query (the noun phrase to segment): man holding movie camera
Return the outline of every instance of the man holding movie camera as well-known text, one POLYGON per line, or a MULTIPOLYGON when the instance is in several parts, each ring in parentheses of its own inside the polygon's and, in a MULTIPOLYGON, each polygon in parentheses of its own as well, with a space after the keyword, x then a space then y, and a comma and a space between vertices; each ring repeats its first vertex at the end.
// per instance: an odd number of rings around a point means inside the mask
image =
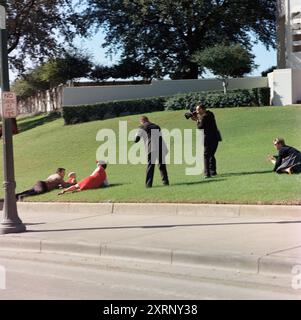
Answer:
POLYGON ((201 103, 196 106, 196 108, 194 112, 185 113, 186 120, 187 119, 191 118, 192 120, 197 122, 197 127, 204 130, 204 172, 205 178, 210 178, 213 176, 217 175, 216 166, 216 162, 215 155, 219 142, 222 141, 221 135, 217 127, 214 114, 210 111, 206 109, 206 107, 201 103))

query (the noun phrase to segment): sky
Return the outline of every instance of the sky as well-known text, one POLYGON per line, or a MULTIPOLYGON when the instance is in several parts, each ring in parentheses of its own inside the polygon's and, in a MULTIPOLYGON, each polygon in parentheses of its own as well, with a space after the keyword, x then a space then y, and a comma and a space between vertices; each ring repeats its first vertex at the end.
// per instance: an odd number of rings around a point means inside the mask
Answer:
MULTIPOLYGON (((100 30, 95 36, 90 39, 83 39, 77 38, 75 42, 78 47, 85 50, 93 56, 93 62, 104 65, 111 65, 118 61, 118 55, 113 57, 106 57, 105 50, 100 46, 104 41, 104 35, 100 30)), ((259 43, 259 44, 254 45, 253 52, 255 56, 255 63, 259 67, 247 76, 261 76, 261 72, 266 70, 271 67, 277 65, 277 56, 276 51, 272 49, 269 51, 266 50, 265 46, 259 43)))
MULTIPOLYGON (((106 65, 111 65, 117 62, 119 57, 118 55, 111 57, 106 56, 105 49, 102 48, 102 43, 104 43, 104 34, 100 31, 89 39, 76 37, 75 43, 78 48, 84 50, 93 57, 93 62, 97 64, 106 65)), ((260 43, 255 45, 254 44, 253 53, 255 56, 255 63, 259 67, 247 76, 261 76, 261 72, 266 70, 271 67, 277 65, 277 55, 275 50, 266 51, 268 50, 260 43)), ((10 71, 10 80, 12 81, 16 78, 16 74, 10 71)), ((204 77, 209 78, 215 77, 209 73, 204 77)))

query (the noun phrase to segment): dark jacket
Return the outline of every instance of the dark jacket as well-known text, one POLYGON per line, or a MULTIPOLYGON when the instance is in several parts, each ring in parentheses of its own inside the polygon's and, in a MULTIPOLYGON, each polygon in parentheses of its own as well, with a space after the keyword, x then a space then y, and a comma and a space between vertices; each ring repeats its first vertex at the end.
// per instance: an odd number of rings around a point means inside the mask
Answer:
POLYGON ((204 144, 207 145, 212 143, 216 143, 220 141, 222 141, 221 135, 217 127, 214 114, 210 111, 206 110, 205 114, 198 120, 197 125, 198 129, 203 129, 204 131, 204 144))
POLYGON ((163 155, 163 156, 167 154, 168 152, 167 148, 162 136, 161 132, 161 128, 157 125, 153 123, 149 122, 147 122, 140 126, 138 131, 136 135, 135 143, 139 142, 141 138, 143 138, 145 145, 147 153, 159 153, 163 155))
POLYGON ((285 145, 280 148, 277 158, 276 156, 276 161, 274 169, 275 172, 288 168, 299 163, 301 163, 301 152, 293 147, 285 145))

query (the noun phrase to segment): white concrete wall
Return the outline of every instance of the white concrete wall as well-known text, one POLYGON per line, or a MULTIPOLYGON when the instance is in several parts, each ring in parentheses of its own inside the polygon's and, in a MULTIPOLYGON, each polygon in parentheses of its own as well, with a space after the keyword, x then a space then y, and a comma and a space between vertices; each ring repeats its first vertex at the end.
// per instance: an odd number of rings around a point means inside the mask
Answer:
MULTIPOLYGON (((63 106, 92 104, 109 101, 118 100, 128 100, 140 98, 146 98, 173 95, 179 93, 183 93, 203 91, 223 90, 222 83, 221 81, 214 79, 200 79, 198 80, 170 80, 154 81, 149 85, 130 85, 110 86, 88 87, 70 87, 64 88, 63 97, 63 106)), ((268 82, 267 78, 261 77, 251 77, 247 78, 229 79, 229 90, 234 89, 249 89, 257 87, 268 87, 268 82)))
POLYGON ((279 69, 274 71, 274 72, 269 74, 269 85, 271 89, 271 93, 272 103, 274 105, 280 106, 293 104, 292 103, 292 69, 279 69))
POLYGON ((296 104, 296 103, 301 101, 301 70, 289 69, 278 69, 268 75, 269 83, 271 90, 271 96, 272 104, 281 106, 286 105, 296 104))

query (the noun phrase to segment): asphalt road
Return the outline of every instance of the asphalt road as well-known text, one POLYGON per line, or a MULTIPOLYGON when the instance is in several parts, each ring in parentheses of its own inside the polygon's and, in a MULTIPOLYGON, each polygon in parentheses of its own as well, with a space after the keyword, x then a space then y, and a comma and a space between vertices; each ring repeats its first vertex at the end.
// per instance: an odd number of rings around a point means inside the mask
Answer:
POLYGON ((245 275, 230 275, 226 272, 219 271, 215 274, 212 270, 200 270, 187 268, 166 270, 166 266, 158 265, 139 265, 125 261, 106 261, 80 257, 73 257, 65 255, 20 253, 0 251, 0 285, 7 289, 0 289, 0 300, 13 299, 48 299, 71 300, 75 299, 110 300, 134 300, 138 299, 149 300, 192 300, 215 299, 301 299, 301 291, 280 290, 266 286, 258 281, 258 285, 245 275))

